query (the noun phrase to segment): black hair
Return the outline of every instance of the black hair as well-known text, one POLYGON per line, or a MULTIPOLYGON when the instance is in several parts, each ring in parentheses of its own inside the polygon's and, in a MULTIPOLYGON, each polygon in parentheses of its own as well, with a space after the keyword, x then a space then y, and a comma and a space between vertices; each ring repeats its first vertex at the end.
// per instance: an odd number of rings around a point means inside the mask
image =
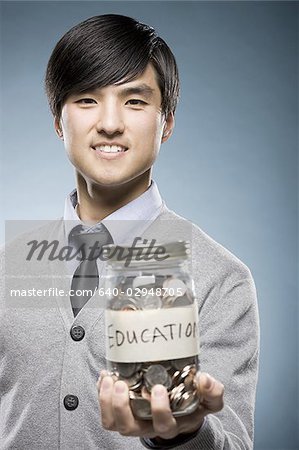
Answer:
POLYGON ((152 63, 157 75, 157 81, 161 92, 162 100, 161 109, 166 118, 170 112, 175 112, 179 94, 179 79, 177 65, 173 54, 165 41, 158 36, 153 28, 129 17, 111 14, 92 17, 78 24, 69 30, 57 43, 52 53, 47 66, 45 81, 45 86, 51 110, 54 116, 59 119, 63 105, 69 95, 107 86, 113 84, 131 81, 141 75, 147 67, 148 63, 152 63))

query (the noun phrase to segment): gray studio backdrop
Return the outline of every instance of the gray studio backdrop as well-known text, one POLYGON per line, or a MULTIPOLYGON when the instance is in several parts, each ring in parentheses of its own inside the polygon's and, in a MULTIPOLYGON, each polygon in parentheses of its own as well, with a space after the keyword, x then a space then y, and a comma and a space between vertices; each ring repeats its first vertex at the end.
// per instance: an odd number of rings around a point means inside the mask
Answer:
POLYGON ((154 177, 168 206, 196 223, 205 231, 233 252, 251 268, 258 291, 261 322, 261 351, 260 374, 257 396, 255 450, 283 450, 298 449, 298 375, 296 260, 297 184, 297 110, 298 2, 84 2, 11 2, 2 2, 1 91, 2 108, 1 137, 3 240, 5 219, 53 219, 62 215, 65 195, 74 187, 73 171, 67 160, 62 145, 53 132, 52 121, 43 91, 44 70, 51 51, 58 38, 70 27, 89 16, 105 13, 118 13, 132 16, 155 27, 171 46, 176 56, 181 73, 182 89, 175 134, 163 147, 154 171, 154 177))

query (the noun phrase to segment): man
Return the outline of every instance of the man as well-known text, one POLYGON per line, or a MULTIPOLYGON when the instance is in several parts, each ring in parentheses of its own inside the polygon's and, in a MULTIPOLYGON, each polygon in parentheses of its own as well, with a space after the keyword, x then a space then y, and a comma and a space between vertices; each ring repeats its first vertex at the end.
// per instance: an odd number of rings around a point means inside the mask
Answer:
MULTIPOLYGON (((202 449, 251 449, 253 444, 253 420, 258 358, 258 319, 254 284, 249 269, 230 253, 195 226, 168 209, 162 200, 152 177, 152 167, 162 144, 171 137, 179 89, 178 73, 174 57, 166 44, 153 29, 130 18, 116 15, 104 15, 90 18, 74 27, 63 36, 54 49, 47 67, 46 88, 57 134, 63 141, 69 158, 75 168, 77 189, 67 198, 64 218, 67 237, 73 230, 68 223, 88 225, 88 232, 95 232, 104 225, 109 235, 108 242, 120 240, 123 229, 113 230, 112 221, 139 223, 146 221, 148 229, 166 220, 168 237, 175 238, 178 229, 191 229, 193 276, 198 297, 201 350, 200 356, 203 373, 197 377, 197 388, 200 404, 196 411, 189 416, 173 418, 166 389, 161 384, 153 387, 151 399, 152 421, 137 420, 133 415, 129 403, 128 387, 124 381, 114 381, 104 369, 103 329, 103 310, 95 309, 95 296, 71 307, 71 300, 56 298, 57 304, 37 309, 3 308, 1 328, 5 334, 1 346, 2 365, 1 448, 90 449, 167 448, 202 449), (96 389, 97 374, 102 370, 97 383, 98 399, 96 389)), ((18 260, 29 260, 19 242, 18 247, 18 260)), ((7 262, 6 277, 11 266, 7 262)), ((57 234, 63 228, 59 222, 57 234)), ((78 269, 70 264, 72 272, 78 269)), ((53 263, 45 272, 53 269, 53 263)))

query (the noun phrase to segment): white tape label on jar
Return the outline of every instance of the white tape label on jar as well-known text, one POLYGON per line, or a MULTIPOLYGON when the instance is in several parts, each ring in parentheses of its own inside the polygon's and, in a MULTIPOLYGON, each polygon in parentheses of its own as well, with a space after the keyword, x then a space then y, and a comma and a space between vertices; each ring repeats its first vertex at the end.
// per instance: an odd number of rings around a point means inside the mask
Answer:
POLYGON ((197 307, 195 303, 189 306, 169 308, 137 310, 135 311, 127 311, 105 310, 105 317, 106 349, 106 358, 111 361, 120 362, 140 362, 175 359, 194 356, 199 354, 199 340, 197 307))

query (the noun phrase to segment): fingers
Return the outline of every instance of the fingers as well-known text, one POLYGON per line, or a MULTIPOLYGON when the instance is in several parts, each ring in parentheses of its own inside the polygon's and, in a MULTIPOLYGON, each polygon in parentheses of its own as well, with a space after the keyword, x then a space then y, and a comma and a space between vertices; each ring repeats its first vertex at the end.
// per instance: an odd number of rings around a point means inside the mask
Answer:
POLYGON ((135 427, 135 419, 132 413, 129 402, 129 392, 127 384, 123 381, 117 381, 114 386, 112 397, 112 406, 114 417, 115 425, 116 429, 120 434, 125 435, 134 433, 135 427))
POLYGON ((113 379, 109 376, 101 376, 97 384, 99 392, 99 402, 103 427, 106 429, 113 430, 114 428, 114 416, 112 406, 112 402, 113 386, 114 384, 113 379))
POLYGON ((116 431, 123 435, 154 437, 155 435, 150 421, 137 421, 134 416, 130 407, 129 392, 127 384, 123 381, 114 381, 111 376, 102 373, 97 383, 97 385, 99 392, 99 401, 103 427, 108 430, 112 431, 116 431))
POLYGON ((117 431, 123 435, 151 437, 158 436, 165 439, 171 439, 181 432, 189 432, 199 428, 202 423, 204 416, 210 413, 214 413, 220 411, 223 407, 224 386, 205 372, 197 376, 197 389, 200 400, 200 407, 188 418, 182 418, 174 419, 170 406, 168 393, 165 387, 161 385, 155 385, 151 392, 151 403, 152 421, 139 420, 135 418, 130 407, 129 390, 127 384, 123 381, 119 380, 115 382, 111 376, 106 372, 102 372, 97 384, 99 395, 99 402, 101 411, 103 427, 108 430, 117 431))
POLYGON ((96 384, 97 386, 98 391, 99 391, 101 384, 102 381, 105 376, 109 374, 107 370, 102 370, 100 373, 99 377, 96 384))
POLYGON ((220 411, 223 407, 224 403, 223 399, 224 393, 224 388, 223 384, 206 373, 201 373, 197 380, 197 389, 200 400, 201 406, 206 410, 206 414, 210 413, 214 413, 220 411))
POLYGON ((177 423, 173 416, 170 408, 169 399, 167 391, 165 387, 161 385, 155 385, 152 390, 151 395, 151 404, 152 416, 153 428, 157 435, 165 439, 170 439, 178 434, 177 423))

